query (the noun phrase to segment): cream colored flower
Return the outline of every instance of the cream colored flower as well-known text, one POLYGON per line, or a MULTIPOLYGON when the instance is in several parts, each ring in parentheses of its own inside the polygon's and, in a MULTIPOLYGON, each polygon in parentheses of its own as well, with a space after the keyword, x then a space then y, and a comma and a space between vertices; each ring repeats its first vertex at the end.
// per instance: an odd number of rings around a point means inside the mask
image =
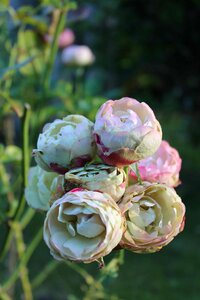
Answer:
POLYGON ((81 187, 93 191, 98 191, 103 192, 108 194, 117 202, 123 195, 125 191, 126 183, 126 175, 124 169, 101 164, 96 165, 89 165, 82 168, 73 169, 65 174, 65 186, 66 192, 76 187, 81 187))
POLYGON ((93 127, 93 123, 83 116, 79 115, 69 115, 61 120, 57 120, 44 126, 43 131, 39 136, 37 144, 37 149, 33 149, 33 155, 36 161, 39 166, 47 171, 53 171, 58 173, 63 174, 73 167, 81 167, 86 163, 92 160, 95 154, 96 149, 92 134, 93 127))
POLYGON ((121 215, 120 209, 114 201, 109 195, 98 192, 90 191, 79 189, 74 189, 66 194, 54 203, 48 212, 45 220, 44 229, 44 239, 54 258, 60 260, 68 260, 89 263, 94 261, 110 253, 117 245, 120 242, 124 228, 124 220, 121 215))
POLYGON ((78 66, 83 67, 89 65, 90 65, 94 62, 95 58, 95 57, 90 48, 86 46, 75 45, 71 45, 63 50, 61 58, 62 63, 68 65, 78 66))
POLYGON ((50 172, 52 173, 47 172, 39 167, 40 166, 30 167, 28 178, 28 184, 25 190, 25 197, 28 204, 30 206, 35 209, 42 210, 48 210, 50 207, 50 203, 53 199, 55 200, 56 199, 58 180, 58 174, 56 173, 50 172))
POLYGON ((176 235, 183 229, 185 211, 185 207, 180 197, 176 193, 174 189, 162 184, 155 184, 144 183, 144 185, 135 185, 128 187, 120 204, 121 210, 125 213, 127 228, 123 235, 122 239, 120 243, 121 247, 128 249, 134 252, 143 253, 149 253, 159 251, 164 246, 171 242, 176 235))
POLYGON ((119 100, 109 100, 102 105, 97 113, 94 128, 94 134, 99 156, 106 164, 117 166, 124 166, 132 164, 135 161, 151 156, 158 148, 162 139, 162 131, 160 125, 155 116, 151 108, 144 102, 141 103, 134 99, 126 97, 119 100))

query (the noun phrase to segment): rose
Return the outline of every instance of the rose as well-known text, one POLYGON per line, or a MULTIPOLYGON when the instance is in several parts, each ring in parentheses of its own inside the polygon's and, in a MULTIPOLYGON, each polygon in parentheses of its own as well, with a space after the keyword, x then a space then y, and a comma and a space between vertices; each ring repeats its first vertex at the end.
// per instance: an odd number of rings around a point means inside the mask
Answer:
POLYGON ((109 194, 117 202, 123 195, 125 191, 126 183, 126 175, 123 169, 101 164, 96 165, 92 165, 86 166, 82 168, 73 169, 69 171, 65 174, 65 186, 66 192, 73 188, 77 187, 81 187, 93 191, 97 190, 109 194))
POLYGON ((162 133, 160 125, 156 119, 152 110, 147 104, 143 102, 141 103, 134 99, 128 98, 127 97, 116 101, 109 100, 101 106, 96 116, 96 119, 94 127, 94 134, 97 145, 100 158, 107 164, 117 166, 122 166, 129 165, 135 161, 145 158, 153 154, 158 148, 161 142, 162 137, 162 133))
POLYGON ((123 198, 120 204, 120 208, 125 215, 127 227, 120 243, 121 247, 138 253, 149 253, 159 251, 164 246, 171 242, 178 233, 183 230, 184 224, 185 207, 180 198, 176 193, 174 189, 162 184, 155 184, 144 183, 144 185, 135 185, 131 186, 127 189, 123 198))
POLYGON ((59 119, 51 123, 45 125, 42 132, 39 136, 37 144, 38 149, 33 150, 33 155, 36 161, 39 166, 47 171, 54 171, 63 174, 71 168, 74 167, 79 167, 92 160, 95 154, 95 145, 92 134, 93 127, 93 123, 83 116, 79 115, 69 115, 61 120, 59 119))
MULTIPOLYGON (((138 162, 138 166, 140 174, 142 180, 152 182, 157 182, 165 184, 169 186, 174 187, 178 186, 180 183, 179 177, 179 173, 181 169, 181 163, 182 161, 177 150, 171 147, 168 142, 164 141, 163 140, 159 148, 152 156, 138 162)), ((130 172, 130 178, 134 183, 137 179, 135 172, 130 172)))
POLYGON ((73 45, 63 49, 63 50, 61 58, 62 63, 68 65, 79 66, 83 67, 89 65, 93 63, 95 59, 95 57, 90 48, 86 46, 73 45))
POLYGON ((38 166, 35 166, 30 168, 28 178, 28 184, 25 190, 25 197, 28 204, 30 206, 35 209, 42 210, 48 210, 50 207, 50 202, 63 194, 59 192, 59 191, 57 187, 60 176, 56 173, 51 172, 51 173, 45 171, 38 166))
POLYGON ((124 228, 124 220, 121 215, 120 209, 111 197, 104 193, 97 192, 80 189, 75 189, 67 193, 53 204, 47 214, 44 225, 44 239, 54 258, 60 260, 68 260, 89 263, 95 261, 111 252, 117 245, 120 242, 124 228))
MULTIPOLYGON (((62 32, 61 33, 58 40, 58 44, 59 48, 63 48, 68 46, 74 42, 75 38, 73 31, 70 29, 67 28, 62 32)), ((44 37, 45 41, 49 43, 52 43, 53 39, 53 36, 50 34, 46 34, 44 37)))

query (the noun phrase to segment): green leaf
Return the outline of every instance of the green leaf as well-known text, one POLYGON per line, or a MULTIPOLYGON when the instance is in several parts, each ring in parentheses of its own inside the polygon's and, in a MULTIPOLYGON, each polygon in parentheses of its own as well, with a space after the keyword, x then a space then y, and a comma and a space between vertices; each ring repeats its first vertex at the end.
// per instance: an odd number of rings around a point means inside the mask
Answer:
POLYGON ((18 35, 17 48, 18 52, 18 56, 17 60, 19 64, 20 63, 27 59, 29 59, 34 56, 34 59, 30 61, 30 63, 20 68, 20 72, 25 75, 33 75, 33 74, 37 75, 37 74, 42 72, 45 60, 45 52, 41 50, 43 50, 41 42, 38 37, 37 33, 32 30, 27 30, 23 31, 19 31, 18 35))
POLYGON ((4 147, 1 143, 0 145, 0 163, 8 163, 21 161, 22 157, 22 152, 20 148, 14 145, 10 145, 6 147, 4 147))
POLYGON ((3 69, 0 70, 0 79, 1 79, 6 76, 6 75, 12 71, 16 72, 17 71, 19 70, 31 62, 36 58, 36 54, 35 56, 33 56, 29 58, 27 58, 21 62, 7 68, 3 69))
POLYGON ((76 9, 77 7, 77 5, 75 1, 63 0, 60 1, 56 0, 43 0, 41 1, 43 6, 52 6, 56 8, 63 9, 61 10, 66 10, 67 8, 67 10, 71 9, 69 10, 76 9))
POLYGON ((5 8, 6 10, 9 5, 9 0, 1 0, 0 7, 0 11, 5 11, 5 8))
POLYGON ((6 101, 1 108, 1 112, 3 112, 12 110, 19 116, 17 117, 22 117, 24 108, 23 107, 22 103, 18 100, 13 99, 6 93, 0 92, 0 98, 2 98, 6 101))

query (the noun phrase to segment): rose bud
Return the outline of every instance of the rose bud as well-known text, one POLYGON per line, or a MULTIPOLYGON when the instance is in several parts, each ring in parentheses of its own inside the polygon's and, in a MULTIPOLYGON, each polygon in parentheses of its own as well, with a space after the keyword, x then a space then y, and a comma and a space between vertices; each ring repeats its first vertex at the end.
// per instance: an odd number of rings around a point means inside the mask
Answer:
POLYGON ((86 46, 73 45, 63 49, 63 50, 61 58, 62 63, 65 65, 78 66, 83 67, 89 65, 90 65, 94 62, 95 58, 95 57, 90 48, 86 46))
POLYGON ((174 189, 162 184, 155 184, 144 183, 144 185, 135 185, 128 187, 120 204, 120 208, 125 215, 127 228, 123 235, 122 239, 120 243, 121 247, 138 253, 150 253, 158 251, 164 246, 170 243, 177 234, 183 230, 184 225, 185 207, 180 197, 176 193, 174 189))
MULTIPOLYGON (((58 44, 59 48, 64 48, 70 45, 74 42, 75 38, 73 31, 70 29, 67 28, 62 32, 61 33, 58 40, 58 44)), ((46 34, 44 37, 45 41, 48 43, 52 43, 53 39, 53 36, 50 34, 46 34)))
MULTIPOLYGON (((165 184, 172 187, 177 187, 180 183, 179 177, 179 173, 181 169, 181 165, 182 161, 177 150, 171 147, 168 142, 164 141, 163 140, 159 148, 152 156, 138 162, 138 166, 140 175, 142 180, 150 182, 157 182, 165 184)), ((137 176, 132 170, 130 173, 130 179, 133 183, 137 181, 137 176)))
POLYGON ((30 168, 28 178, 28 184, 25 190, 25 197, 28 204, 30 206, 35 209, 39 210, 43 210, 45 211, 49 209, 51 204, 50 202, 58 198, 63 195, 64 191, 61 194, 61 190, 59 190, 59 186, 61 189, 61 185, 58 184, 61 179, 62 176, 52 172, 50 173, 45 171, 38 166, 35 166, 30 168))
POLYGON ((94 133, 95 139, 98 149, 99 157, 107 164, 117 166, 124 166, 132 164, 133 162, 147 157, 153 154, 158 148, 162 139, 162 131, 159 123, 156 119, 153 112, 149 106, 143 102, 141 103, 134 99, 128 98, 127 97, 116 101, 110 100, 103 104, 100 108, 96 116, 96 119, 94 127, 94 133))
POLYGON ((65 194, 62 198, 61 198, 54 202, 47 214, 44 225, 44 239, 54 258, 58 260, 68 260, 87 263, 93 262, 110 253, 117 245, 120 242, 124 228, 124 219, 118 206, 112 198, 108 194, 80 189, 75 189, 65 194))
POLYGON ((33 150, 33 155, 36 161, 39 166, 47 171, 53 171, 58 173, 63 174, 73 167, 81 167, 86 163, 91 161, 95 154, 95 145, 92 134, 93 127, 93 123, 83 116, 79 115, 69 115, 61 120, 59 119, 51 123, 45 125, 42 132, 39 136, 37 144, 37 149, 33 150))
POLYGON ((73 169, 69 171, 65 174, 65 190, 68 191, 76 187, 81 187, 93 191, 98 191, 106 193, 110 195, 114 199, 112 200, 118 201, 123 195, 125 191, 126 183, 126 175, 123 169, 101 164, 96 165, 89 165, 82 168, 73 169))

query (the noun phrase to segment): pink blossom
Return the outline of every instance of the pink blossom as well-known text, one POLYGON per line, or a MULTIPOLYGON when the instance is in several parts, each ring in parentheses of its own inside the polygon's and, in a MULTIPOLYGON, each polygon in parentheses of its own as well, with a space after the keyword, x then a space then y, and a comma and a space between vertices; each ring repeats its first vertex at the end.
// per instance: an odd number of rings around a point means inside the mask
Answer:
MULTIPOLYGON (((65 29, 60 35, 58 40, 58 44, 59 48, 64 48, 70 45, 74 42, 75 38, 73 31, 70 29, 65 29)), ((44 37, 45 41, 49 43, 52 43, 53 37, 52 35, 48 34, 47 33, 44 37)))
MULTIPOLYGON (((181 169, 181 165, 182 161, 177 150, 169 145, 168 141, 162 141, 162 142, 159 148, 152 156, 140 161, 139 161, 138 165, 140 174, 142 180, 152 182, 157 182, 161 183, 166 184, 171 187, 177 187, 180 183, 179 177, 179 173, 181 169)), ((137 181, 137 177, 134 172, 130 172, 130 176, 133 181, 137 181)))
POLYGON ((99 157, 107 164, 117 166, 124 166, 129 165, 134 162, 152 155, 158 148, 161 142, 162 136, 162 131, 160 125, 155 116, 151 108, 144 102, 141 103, 134 99, 126 97, 116 101, 110 100, 104 103, 100 108, 97 114, 94 129, 94 135, 98 150, 99 157))

